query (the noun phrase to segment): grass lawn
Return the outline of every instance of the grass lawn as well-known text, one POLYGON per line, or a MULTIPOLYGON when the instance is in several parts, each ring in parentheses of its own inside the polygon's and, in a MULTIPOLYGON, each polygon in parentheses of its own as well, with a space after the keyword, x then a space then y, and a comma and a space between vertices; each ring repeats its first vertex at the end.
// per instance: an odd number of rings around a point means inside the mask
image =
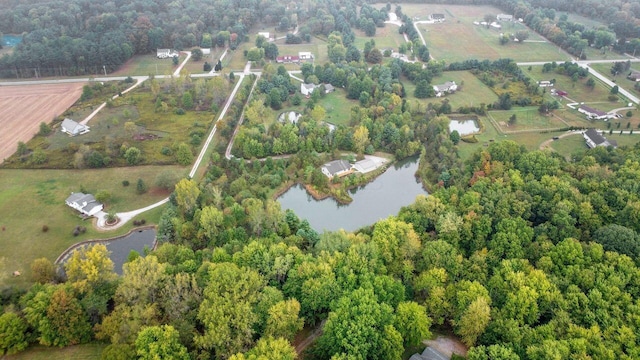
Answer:
POLYGON ((333 92, 328 94, 323 98, 318 101, 318 105, 322 106, 326 111, 325 121, 337 125, 349 125, 350 116, 352 107, 359 104, 357 101, 348 99, 346 97, 346 91, 342 89, 337 89, 333 92))
MULTIPOLYGON (((312 36, 310 44, 305 42, 298 44, 278 44, 278 52, 280 56, 289 55, 297 55, 301 52, 311 52, 314 56, 314 63, 322 65, 329 62, 328 55, 327 43, 323 40, 312 36)), ((297 69, 301 66, 294 65, 297 69)))
POLYGON ((479 117, 477 121, 481 123, 484 128, 481 133, 474 135, 478 139, 478 143, 467 143, 460 141, 458 145, 458 153, 460 157, 464 160, 468 159, 471 155, 480 149, 488 145, 491 141, 495 141, 499 140, 503 137, 499 134, 495 128, 486 117, 479 117))
POLYGON ((209 55, 204 55, 200 61, 194 61, 192 57, 184 66, 182 71, 186 71, 191 74, 208 73, 203 70, 204 63, 209 62, 213 68, 222 54, 224 53, 224 48, 218 47, 212 47, 209 55))
POLYGON ((375 42, 375 47, 381 50, 381 51, 388 48, 397 52, 400 45, 405 42, 404 38, 398 31, 398 26, 391 24, 385 24, 384 28, 376 28, 376 32, 375 36, 371 37, 366 36, 364 32, 354 28, 354 32, 356 36, 354 44, 358 49, 363 49, 366 43, 373 39, 375 42))
POLYGON ((636 90, 634 87, 637 82, 627 79, 627 76, 631 70, 640 71, 640 64, 634 63, 633 62, 630 70, 616 75, 611 74, 611 69, 614 64, 608 63, 594 63, 589 66, 601 74, 608 77, 613 81, 620 87, 628 91, 637 96, 640 95, 640 91, 636 90))
MULTIPOLYGON (((133 57, 124 64, 116 71, 109 75, 116 76, 133 76, 138 75, 142 76, 147 75, 170 75, 178 67, 173 64, 173 60, 169 58, 165 59, 158 59, 156 55, 149 54, 147 55, 137 55, 133 57)), ((181 53, 179 57, 180 64, 186 57, 186 55, 181 53)))
MULTIPOLYGON (((432 56, 438 60, 443 60, 449 63, 472 59, 486 59, 495 60, 501 58, 511 58, 517 61, 540 61, 552 59, 568 59, 564 54, 559 52, 556 46, 548 42, 534 42, 518 43, 510 42, 504 45, 499 44, 499 35, 503 30, 490 29, 462 21, 458 23, 447 22, 439 24, 421 24, 417 27, 422 31, 432 56), (451 39, 455 39, 455 45, 451 45, 451 39)), ((520 29, 527 29, 523 24, 512 24, 514 32, 520 29)), ((538 36, 530 29, 531 39, 538 36)))
MULTIPOLYGON (((154 187, 157 175, 166 170, 171 170, 181 175, 187 173, 185 168, 174 166, 146 166, 142 167, 115 168, 95 170, 16 170, 6 169, 0 170, 0 218, 0 225, 4 230, 0 232, 0 246, 4 260, 4 267, 0 271, 6 274, 18 270, 23 274, 19 277, 11 277, 5 280, 7 285, 27 286, 30 279, 30 263, 37 258, 44 257, 55 260, 58 255, 69 246, 82 240, 116 236, 125 233, 132 228, 132 221, 114 232, 102 233, 94 229, 91 220, 82 220, 76 211, 65 205, 64 201, 71 192, 81 191, 81 186, 86 191, 94 194, 98 191, 107 191, 111 196, 111 200, 107 202, 105 210, 119 212, 137 209, 154 203, 170 195, 167 191, 154 187), (136 194, 136 184, 138 179, 142 179, 151 189, 143 195, 136 194), (76 237, 72 235, 73 228, 78 225, 86 226, 87 232, 76 237), (42 225, 48 225, 49 231, 42 232, 42 225), (122 184, 125 179, 131 184, 125 188, 122 184)), ((162 210, 156 210, 139 215, 150 223, 157 223, 162 210)))
POLYGON ((70 346, 62 348, 39 346, 32 346, 25 351, 15 355, 2 357, 3 359, 10 360, 49 360, 53 359, 78 360, 92 360, 99 359, 103 350, 108 345, 104 344, 86 344, 82 345, 70 346))
POLYGON ((567 159, 570 160, 573 154, 587 150, 588 148, 582 135, 572 135, 556 140, 551 143, 551 148, 555 151, 562 155, 567 159))
POLYGON ((539 130, 541 131, 566 127, 569 126, 559 118, 551 115, 544 115, 540 114, 537 107, 515 107, 507 111, 490 111, 488 115, 491 117, 500 128, 502 132, 507 133, 530 130, 539 130), (516 115, 516 123, 513 125, 509 125, 509 119, 514 115, 516 115))
POLYGON ((407 101, 414 107, 418 103, 425 106, 429 103, 438 103, 446 99, 448 99, 454 111, 464 106, 477 106, 482 103, 487 104, 492 104, 498 100, 498 96, 469 71, 446 71, 443 75, 432 80, 431 84, 440 84, 449 81, 454 81, 459 85, 459 89, 456 93, 447 95, 445 98, 436 98, 418 99, 414 97, 415 88, 415 84, 405 78, 401 79, 405 89, 407 101))
POLYGON ((610 89, 607 85, 595 78, 596 86, 592 89, 586 86, 587 78, 581 79, 574 83, 570 77, 565 75, 553 72, 543 73, 542 66, 530 66, 522 69, 534 79, 538 81, 555 79, 555 89, 562 90, 568 92, 568 98, 576 102, 583 102, 593 107, 606 111, 625 106, 627 104, 620 99, 616 102, 612 102, 608 100, 610 89))

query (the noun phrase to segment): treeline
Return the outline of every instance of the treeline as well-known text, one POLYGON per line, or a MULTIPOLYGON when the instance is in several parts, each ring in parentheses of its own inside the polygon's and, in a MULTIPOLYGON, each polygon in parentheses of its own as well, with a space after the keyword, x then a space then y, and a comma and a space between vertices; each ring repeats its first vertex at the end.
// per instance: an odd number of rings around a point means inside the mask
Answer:
POLYGON ((49 261, 41 259, 32 264, 36 284, 25 293, 4 291, 0 321, 0 352, 19 352, 31 343, 57 347, 99 339, 110 344, 102 353, 102 359, 145 358, 210 359, 297 358, 290 342, 303 326, 323 327, 323 332, 304 357, 312 359, 400 359, 407 348, 419 345, 433 330, 452 330, 470 348, 468 359, 635 359, 639 357, 638 328, 640 288, 640 225, 637 180, 640 175, 640 148, 599 148, 583 152, 571 162, 546 151, 529 151, 509 140, 489 145, 463 164, 455 160, 455 146, 446 143, 446 118, 435 118, 429 126, 429 150, 439 155, 425 161, 436 162, 450 156, 449 165, 457 170, 428 196, 421 196, 397 215, 350 234, 342 231, 319 234, 290 211, 283 212, 267 194, 294 173, 313 163, 313 155, 305 151, 288 160, 228 161, 216 154, 201 184, 185 179, 178 183, 158 227, 159 248, 144 257, 132 252, 120 278, 114 275, 104 247, 98 246, 75 252, 65 265, 66 280, 61 283, 49 261))
POLYGON ((284 6, 274 2, 260 2, 253 0, 240 2, 191 0, 179 2, 160 0, 137 0, 117 5, 112 2, 90 2, 77 0, 71 1, 49 1, 45 3, 27 4, 17 1, 4 2, 4 10, 0 15, 0 31, 6 34, 24 34, 22 43, 16 46, 12 54, 3 56, 0 60, 0 77, 62 76, 99 73, 116 69, 134 54, 144 54, 155 52, 156 48, 169 48, 180 49, 196 46, 234 45, 239 41, 244 41, 249 29, 259 20, 274 24, 286 15, 290 16, 297 10, 293 9, 287 14, 284 6))

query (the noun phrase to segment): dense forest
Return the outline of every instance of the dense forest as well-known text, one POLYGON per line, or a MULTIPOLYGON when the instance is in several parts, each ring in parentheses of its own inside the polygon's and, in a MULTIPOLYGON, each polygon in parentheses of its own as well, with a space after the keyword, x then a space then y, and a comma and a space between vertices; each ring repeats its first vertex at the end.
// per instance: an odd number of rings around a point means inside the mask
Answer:
MULTIPOLYGON (((51 347, 101 340, 111 344, 103 351, 103 359, 170 357, 184 359, 295 359, 295 352, 290 342, 303 326, 323 326, 324 332, 306 354, 306 359, 399 359, 406 348, 417 345, 433 331, 454 331, 470 349, 468 359, 635 359, 639 357, 640 281, 640 203, 637 180, 640 176, 640 147, 588 150, 570 162, 549 152, 527 151, 516 143, 507 141, 491 144, 465 163, 453 162, 460 175, 401 210, 399 214, 352 233, 342 231, 319 234, 291 211, 281 212, 279 204, 266 196, 265 183, 305 157, 304 151, 292 159, 249 163, 216 156, 202 184, 186 179, 179 182, 159 225, 160 248, 144 256, 132 253, 121 277, 115 276, 104 247, 98 246, 76 252, 65 266, 66 280, 62 281, 46 258, 32 264, 37 284, 25 293, 5 290, 2 300, 3 314, 0 318, 0 352, 16 352, 35 342, 51 347)), ((429 139, 446 138, 447 118, 432 115, 429 139)), ((455 146, 440 151, 455 154, 455 146)), ((425 154, 423 161, 440 161, 425 154)))
MULTIPOLYGON (((369 36, 375 35, 376 27, 381 27, 391 7, 388 3, 379 10, 360 1, 319 0, 300 3, 284 3, 250 0, 237 2, 220 0, 209 2, 198 0, 174 2, 166 0, 144 0, 105 2, 92 2, 84 0, 39 2, 35 4, 16 0, 3 1, 3 11, 0 15, 0 32, 6 34, 23 34, 23 42, 16 47, 13 53, 0 57, 0 77, 62 76, 100 73, 104 66, 107 71, 115 70, 135 54, 148 54, 159 48, 183 49, 198 46, 229 46, 233 49, 240 42, 248 40, 251 27, 259 23, 273 26, 282 31, 287 31, 300 24, 300 34, 309 39, 310 35, 328 36, 332 31, 338 31, 343 38, 345 49, 354 41, 353 27, 361 29, 369 36)), ((458 4, 487 4, 494 5, 525 20, 528 26, 544 35, 576 56, 584 56, 583 51, 588 45, 603 48, 613 47, 618 51, 634 52, 640 49, 640 2, 568 1, 461 0, 446 2, 458 4), (568 11, 601 20, 610 26, 594 29, 568 20, 566 16, 556 16, 556 11, 568 11)), ((416 49, 421 59, 428 59, 428 50, 416 49)), ((407 25, 403 30, 413 39, 413 28, 407 25)), ((404 21, 410 22, 410 14, 405 14, 404 21)), ((434 3, 439 1, 412 1, 434 3)))

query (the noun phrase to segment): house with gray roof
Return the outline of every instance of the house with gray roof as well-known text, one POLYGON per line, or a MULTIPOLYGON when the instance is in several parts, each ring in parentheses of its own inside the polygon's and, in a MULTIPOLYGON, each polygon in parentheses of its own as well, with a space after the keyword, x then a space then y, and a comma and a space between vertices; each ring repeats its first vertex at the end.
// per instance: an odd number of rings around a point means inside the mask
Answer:
POLYGON ((97 201, 93 195, 89 194, 85 194, 81 192, 76 193, 72 193, 65 201, 67 205, 77 210, 83 214, 87 216, 93 216, 99 212, 103 210, 103 204, 97 201))
POLYGON ((601 134, 597 130, 593 129, 589 129, 582 134, 588 147, 593 148, 600 146, 606 147, 610 146, 617 147, 617 141, 613 140, 608 140, 601 134))
POLYGON ((90 131, 89 127, 85 125, 79 123, 71 119, 67 118, 65 118, 62 123, 61 126, 61 130, 71 136, 75 136, 77 135, 84 134, 90 131))
POLYGON ((338 177, 344 176, 352 172, 352 166, 348 161, 344 160, 335 160, 324 164, 321 168, 321 171, 330 179, 331 179, 337 176, 338 177))
POLYGON ((449 360, 450 358, 432 347, 428 347, 420 354, 415 354, 410 357, 409 360, 449 360))
POLYGON ((438 85, 434 85, 433 88, 435 92, 436 97, 440 97, 446 94, 455 92, 457 89, 457 84, 453 81, 448 81, 443 84, 438 85))
POLYGON ((597 120, 607 120, 615 117, 615 115, 593 108, 590 107, 583 104, 578 108, 578 112, 585 114, 588 119, 597 120))

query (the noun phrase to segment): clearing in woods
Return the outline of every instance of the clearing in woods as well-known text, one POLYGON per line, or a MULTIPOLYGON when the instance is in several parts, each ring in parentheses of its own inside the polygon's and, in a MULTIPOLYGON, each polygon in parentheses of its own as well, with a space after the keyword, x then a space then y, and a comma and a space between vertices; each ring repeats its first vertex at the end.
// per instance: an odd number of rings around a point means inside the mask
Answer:
POLYGON ((50 123, 57 116, 61 114, 78 100, 82 92, 83 83, 63 84, 0 86, 0 106, 3 110, 2 120, 0 120, 3 130, 0 134, 0 163, 10 156, 16 151, 18 142, 28 142, 39 130, 39 124, 43 122, 50 123))

